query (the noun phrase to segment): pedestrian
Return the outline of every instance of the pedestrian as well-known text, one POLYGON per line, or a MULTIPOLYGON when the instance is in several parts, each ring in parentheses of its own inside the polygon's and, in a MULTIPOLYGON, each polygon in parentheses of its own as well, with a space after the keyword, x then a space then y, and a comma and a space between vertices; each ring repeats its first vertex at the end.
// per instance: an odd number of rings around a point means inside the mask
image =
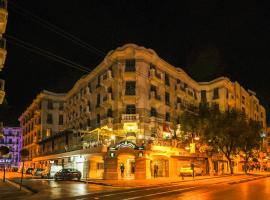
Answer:
POLYGON ((223 162, 221 167, 222 169, 222 176, 224 173, 224 163, 223 162))
POLYGON ((156 178, 158 173, 158 167, 155 163, 154 168, 154 178, 156 178))
POLYGON ((122 179, 124 176, 124 172, 125 168, 123 163, 121 163, 120 167, 121 175, 122 179))
POLYGON ((192 161, 191 166, 192 174, 193 180, 195 176, 194 167, 194 163, 192 161))

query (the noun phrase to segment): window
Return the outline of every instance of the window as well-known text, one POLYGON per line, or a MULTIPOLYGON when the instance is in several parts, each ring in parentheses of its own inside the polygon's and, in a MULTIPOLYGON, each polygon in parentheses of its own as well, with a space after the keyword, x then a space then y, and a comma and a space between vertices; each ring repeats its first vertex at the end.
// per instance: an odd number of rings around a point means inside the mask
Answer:
POLYGON ((165 120, 168 122, 170 122, 170 113, 166 112, 166 116, 165 120))
POLYGON ((156 93, 157 89, 156 91, 156 86, 152 85, 151 84, 150 89, 151 93, 152 91, 156 93))
POLYGON ((53 123, 53 119, 52 114, 47 114, 47 124, 52 124, 53 123))
POLYGON ((60 111, 64 110, 64 106, 63 102, 60 102, 59 105, 59 110, 62 110, 60 111))
POLYGON ((96 123, 99 124, 100 124, 100 114, 97 114, 96 117, 96 123))
POLYGON ((177 97, 177 103, 181 103, 181 98, 177 97))
POLYGON ((136 114, 136 109, 135 105, 127 105, 126 108, 126 114, 136 114))
POLYGON ((218 99, 219 97, 219 88, 214 88, 213 93, 213 99, 218 99))
POLYGON ((100 87, 100 78, 101 80, 100 76, 100 74, 97 78, 97 83, 96 88, 100 87))
POLYGON ((135 72, 136 70, 136 66, 135 68, 136 63, 135 59, 128 59, 130 60, 126 60, 125 63, 125 72, 135 72))
POLYGON ((63 125, 64 119, 63 120, 63 115, 59 115, 59 125, 63 125))
POLYGON ((128 81, 127 80, 126 85, 125 95, 136 95, 136 82, 134 81, 128 81))
POLYGON ((168 86, 170 86, 170 83, 169 76, 166 72, 165 75, 165 84, 168 86))
POLYGON ((90 127, 91 125, 91 120, 89 119, 87 119, 87 126, 90 127))
POLYGON ((48 100, 47 109, 53 109, 53 102, 50 100, 48 100))
POLYGON ((151 117, 157 117, 157 112, 155 108, 151 107, 150 114, 151 117))
POLYGON ((112 119, 112 109, 111 108, 107 110, 107 117, 111 117, 112 119))
POLYGON ((88 99, 87 105, 88 104, 89 111, 91 111, 91 103, 88 99))
POLYGON ((165 93, 165 101, 166 105, 168 105, 169 107, 170 103, 170 94, 166 92, 165 93))
POLYGON ((203 102, 207 102, 206 90, 202 90, 201 93, 201 101, 203 102))
POLYGON ((96 99, 97 102, 96 107, 98 108, 100 105, 100 94, 97 94, 97 101, 96 99))
POLYGON ((245 104, 245 98, 246 97, 242 96, 242 104, 245 104))

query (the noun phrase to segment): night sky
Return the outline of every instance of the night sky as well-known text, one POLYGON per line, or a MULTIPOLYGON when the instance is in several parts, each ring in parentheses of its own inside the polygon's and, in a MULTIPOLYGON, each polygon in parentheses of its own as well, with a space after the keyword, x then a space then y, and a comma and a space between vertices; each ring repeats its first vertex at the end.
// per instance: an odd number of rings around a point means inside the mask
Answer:
POLYGON ((74 62, 91 70, 101 62, 105 53, 127 43, 133 43, 154 49, 159 56, 174 66, 181 67, 197 81, 207 81, 220 76, 228 76, 232 81, 236 80, 246 88, 256 91, 259 99, 269 112, 270 108, 270 27, 270 6, 262 1, 245 2, 237 4, 236 1, 192 0, 179 4, 180 1, 152 1, 145 0, 141 1, 121 0, 117 1, 91 0, 48 0, 44 1, 30 0, 9 0, 9 16, 6 34, 8 55, 4 69, 0 74, 1 78, 6 80, 6 97, 8 105, 1 106, 1 117, 6 125, 15 125, 18 117, 43 88, 57 92, 67 92, 73 85, 85 72, 75 69, 33 52, 27 50, 19 46, 17 39, 33 45, 74 62), (49 22, 82 40, 100 51, 86 49, 55 33, 44 25, 31 17, 31 13, 49 22))

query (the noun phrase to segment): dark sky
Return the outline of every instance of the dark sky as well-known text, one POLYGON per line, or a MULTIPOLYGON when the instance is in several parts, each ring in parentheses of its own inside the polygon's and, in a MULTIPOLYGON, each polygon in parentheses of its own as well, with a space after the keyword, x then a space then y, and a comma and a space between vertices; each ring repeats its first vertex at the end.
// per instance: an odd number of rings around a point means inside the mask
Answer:
MULTIPOLYGON (((269 110, 270 92, 270 6, 262 1, 239 3, 235 1, 202 0, 178 1, 152 1, 146 0, 140 1, 116 0, 112 1, 98 0, 48 0, 44 1, 30 0, 9 0, 9 16, 6 37, 14 37, 72 61, 92 70, 102 59, 102 55, 98 54, 93 51, 83 48, 48 29, 45 25, 32 20, 30 15, 26 13, 28 11, 66 31, 105 53, 127 43, 135 43, 155 50, 159 56, 171 64, 183 68, 196 80, 209 80, 224 75, 241 83, 244 87, 256 91, 264 106, 269 110)), ((6 97, 10 107, 3 117, 7 125, 12 125, 23 110, 30 104, 32 100, 42 89, 46 89, 59 92, 66 91, 85 73, 29 51, 15 44, 8 40, 7 50, 8 54, 5 67, 0 76, 6 80, 6 97)))

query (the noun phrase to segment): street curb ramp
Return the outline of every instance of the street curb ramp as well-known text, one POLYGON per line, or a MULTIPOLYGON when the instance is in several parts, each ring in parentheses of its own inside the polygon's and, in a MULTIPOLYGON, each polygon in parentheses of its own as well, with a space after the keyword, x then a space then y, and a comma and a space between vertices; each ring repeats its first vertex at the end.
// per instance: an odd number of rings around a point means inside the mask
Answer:
MULTIPOLYGON (((22 185, 21 188, 21 190, 26 192, 30 194, 37 193, 37 191, 33 189, 28 186, 24 185, 22 185)), ((12 181, 8 179, 6 179, 6 182, 11 185, 19 189, 20 189, 20 184, 16 182, 12 181)))

